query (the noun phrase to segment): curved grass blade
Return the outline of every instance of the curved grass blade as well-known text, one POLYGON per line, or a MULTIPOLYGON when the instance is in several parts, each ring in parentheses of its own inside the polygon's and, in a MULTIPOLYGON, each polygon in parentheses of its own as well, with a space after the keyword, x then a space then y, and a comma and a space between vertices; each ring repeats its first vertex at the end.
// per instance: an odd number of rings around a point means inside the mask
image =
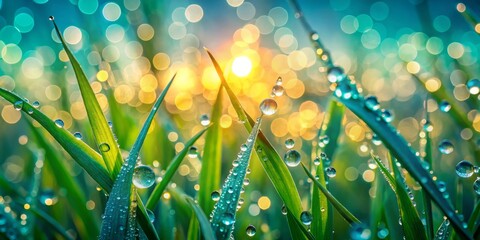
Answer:
MULTIPOLYGON (((424 205, 424 209, 426 218, 426 224, 428 240, 433 238, 433 224, 432 205, 431 200, 427 193, 424 192, 426 191, 422 191, 424 205)), ((432 153, 431 141, 430 134, 428 131, 423 131, 425 135, 425 140, 424 151, 425 155, 424 157, 424 161, 427 162, 431 169, 433 170, 432 153)), ((427 102, 428 100, 428 96, 424 103, 425 113, 425 121, 426 123, 430 121, 429 119, 428 106, 427 102)))
POLYGON ((220 86, 217 96, 216 101, 213 107, 211 117, 212 125, 206 135, 205 140, 206 144, 204 148, 204 152, 202 160, 202 167, 199 179, 199 184, 201 187, 198 194, 198 203, 205 213, 209 213, 212 211, 214 203, 211 198, 211 193, 220 187, 221 167, 222 163, 221 159, 222 151, 222 130, 220 126, 220 119, 222 112, 223 88, 220 86))
POLYGON ((54 173, 54 177, 59 185, 67 191, 70 197, 68 204, 72 207, 75 221, 74 222, 83 238, 92 237, 94 238, 98 236, 99 230, 98 225, 98 220, 92 215, 94 211, 90 211, 85 207, 86 197, 79 187, 79 185, 70 174, 64 163, 39 130, 32 125, 30 121, 28 121, 30 129, 34 136, 40 148, 42 148, 45 152, 45 159, 54 173))
POLYGON ((327 144, 323 148, 324 153, 333 160, 334 154, 338 144, 338 138, 340 134, 342 127, 342 120, 345 112, 345 108, 342 104, 335 100, 331 99, 329 104, 328 111, 329 118, 326 129, 324 131, 324 135, 328 136, 329 140, 327 144))
MULTIPOLYGON (((255 143, 256 152, 264 169, 285 205, 291 210, 294 215, 287 215, 288 220, 292 237, 303 238, 302 230, 293 222, 292 216, 299 216, 302 211, 301 203, 296 186, 288 169, 282 159, 270 143, 263 133, 259 130, 258 139, 255 143)), ((222 70, 211 53, 207 49, 207 52, 223 85, 232 104, 241 122, 243 122, 245 129, 249 132, 251 132, 254 125, 253 119, 246 114, 239 101, 227 83, 222 70)))
POLYGON ((243 183, 245 178, 250 159, 259 130, 262 121, 262 117, 260 117, 254 126, 245 144, 241 146, 237 159, 232 162, 233 167, 223 184, 221 191, 220 198, 214 207, 212 214, 211 224, 215 233, 216 239, 220 240, 223 239, 230 239, 233 234, 233 230, 236 217, 237 207, 238 201, 243 187, 243 183))
MULTIPOLYGON (((192 215, 189 222, 189 226, 187 234, 187 239, 192 240, 196 240, 200 239, 200 235, 199 223, 196 217, 192 215)), ((210 228, 211 230, 211 225, 210 228)))
POLYGON ((118 145, 108 124, 106 119, 87 78, 81 67, 66 44, 52 16, 51 18, 56 32, 73 67, 83 100, 89 120, 90 124, 92 128, 96 143, 101 153, 108 171, 112 176, 116 176, 120 170, 123 161, 121 155, 118 145))
POLYGON ((480 201, 477 201, 477 202, 473 211, 469 219, 468 224, 468 230, 469 228, 472 232, 476 232, 477 229, 479 224, 478 223, 480 219, 480 201))
POLYGON ((153 210, 158 203, 161 195, 165 189, 180 165, 187 154, 189 149, 203 134, 206 130, 207 132, 208 126, 199 132, 194 136, 186 143, 184 148, 176 155, 167 168, 161 182, 157 185, 155 187, 152 193, 147 201, 146 208, 153 210))
POLYGON ((200 207, 192 198, 188 197, 186 197, 187 202, 188 202, 196 216, 200 225, 201 230, 203 235, 205 239, 216 239, 210 223, 205 214, 200 207))
MULTIPOLYGON (((160 95, 151 110, 132 148, 115 181, 106 206, 100 234, 100 239, 124 239, 127 235, 127 226, 129 215, 130 200, 132 185, 132 181, 134 170, 138 157, 139 153, 147 134, 150 126, 160 105, 165 97, 176 75, 174 75, 160 95)), ((150 236, 158 239, 158 235, 150 236)))
MULTIPOLYGON (((298 228, 300 228, 303 234, 307 239, 312 240, 317 239, 307 230, 297 217, 294 216, 291 218, 295 220, 293 221, 298 228)), ((287 208, 286 207, 287 213, 288 215, 292 215, 292 212, 287 208)))
POLYGON ((313 182, 322 192, 332 204, 335 208, 343 217, 349 224, 360 223, 361 223, 352 213, 348 211, 348 209, 341 204, 321 183, 317 180, 315 178, 306 167, 303 163, 301 163, 304 170, 307 175, 313 182))
POLYGON ((467 230, 463 228, 463 221, 455 213, 449 202, 445 199, 435 183, 432 179, 427 171, 423 167, 419 158, 408 145, 405 139, 396 132, 395 128, 388 123, 384 121, 379 111, 371 111, 365 108, 365 99, 358 91, 355 85, 351 82, 349 78, 345 76, 345 79, 337 83, 336 92, 335 96, 349 109, 370 127, 382 141, 392 154, 398 160, 414 179, 418 181, 423 188, 437 205, 446 215, 451 221, 455 230, 459 233, 461 237, 468 239, 472 238, 471 234, 467 230))
POLYGON ((372 154, 372 158, 374 159, 383 175, 395 193, 397 198, 397 202, 399 207, 402 224, 404 231, 405 237, 408 239, 427 239, 426 233, 417 211, 416 210, 405 189, 404 182, 402 182, 400 173, 395 164, 391 163, 394 173, 394 177, 392 175, 378 157, 372 154))
POLYGON ((451 227, 450 223, 448 219, 445 219, 439 227, 435 235, 434 240, 448 240, 451 234, 451 227))

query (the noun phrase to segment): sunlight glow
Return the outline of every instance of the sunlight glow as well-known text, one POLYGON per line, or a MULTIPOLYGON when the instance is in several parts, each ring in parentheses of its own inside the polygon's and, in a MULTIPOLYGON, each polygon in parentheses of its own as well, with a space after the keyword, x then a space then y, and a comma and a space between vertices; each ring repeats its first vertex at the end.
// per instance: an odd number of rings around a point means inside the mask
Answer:
POLYGON ((240 56, 235 58, 232 64, 232 70, 235 75, 239 77, 244 77, 248 75, 251 72, 252 68, 252 63, 250 59, 248 57, 244 56, 240 56))

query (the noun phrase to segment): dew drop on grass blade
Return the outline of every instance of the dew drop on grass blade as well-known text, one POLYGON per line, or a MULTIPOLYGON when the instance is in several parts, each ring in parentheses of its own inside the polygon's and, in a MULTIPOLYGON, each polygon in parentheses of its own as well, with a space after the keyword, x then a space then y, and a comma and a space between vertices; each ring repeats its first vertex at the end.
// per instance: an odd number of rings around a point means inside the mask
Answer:
POLYGON ((232 235, 235 222, 238 202, 243 185, 253 148, 258 134, 262 119, 260 116, 255 124, 245 144, 241 146, 241 148, 237 158, 233 162, 234 166, 224 182, 221 192, 220 198, 214 207, 211 221, 212 227, 218 240, 229 239, 232 235))

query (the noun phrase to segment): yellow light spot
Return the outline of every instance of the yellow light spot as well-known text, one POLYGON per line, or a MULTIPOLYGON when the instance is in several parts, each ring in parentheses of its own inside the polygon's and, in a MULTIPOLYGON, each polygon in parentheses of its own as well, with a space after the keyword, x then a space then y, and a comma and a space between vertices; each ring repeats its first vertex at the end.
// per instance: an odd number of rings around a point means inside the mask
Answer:
POLYGON ((267 196, 263 196, 259 198, 258 203, 259 208, 263 210, 267 210, 269 207, 270 209, 271 203, 270 199, 267 196))
POLYGON ((20 111, 15 110, 13 106, 12 105, 8 105, 4 107, 1 114, 4 121, 10 124, 14 124, 18 122, 20 120, 21 116, 21 115, 20 111))
POLYGON ((240 56, 235 58, 232 64, 232 70, 235 75, 239 77, 244 77, 248 75, 251 72, 252 68, 252 63, 250 59, 248 57, 244 56, 240 56))
POLYGON ((425 82, 425 86, 428 91, 430 92, 434 92, 438 90, 441 86, 441 83, 439 79, 435 78, 430 78, 425 82))
POLYGON ((156 77, 152 74, 147 74, 142 77, 140 81, 140 88, 145 92, 153 92, 157 88, 158 84, 156 77))
POLYGON ((466 8, 465 4, 461 3, 458 3, 456 7, 457 11, 461 13, 463 13, 466 9, 466 8))
POLYGON ((92 210, 94 209, 96 204, 95 203, 93 200, 90 200, 86 202, 86 206, 87 210, 92 210))
POLYGON ((148 24, 141 24, 137 29, 137 34, 140 39, 144 41, 148 41, 152 39, 154 36, 155 31, 154 30, 152 26, 148 24))
POLYGON ((104 70, 100 70, 96 75, 96 76, 98 80, 98 81, 103 82, 104 82, 108 79, 109 75, 107 71, 104 70))
POLYGON ((170 59, 168 55, 164 53, 160 52, 156 54, 153 59, 153 63, 154 67, 158 70, 163 70, 167 69, 170 64, 170 59))
POLYGON ((165 192, 163 195, 163 197, 165 200, 169 200, 171 196, 169 192, 165 192))
POLYGON ((178 139, 178 134, 175 132, 170 132, 167 137, 168 137, 169 141, 174 142, 176 142, 178 139))
POLYGON ((480 33, 480 23, 478 23, 474 26, 476 27, 474 28, 477 33, 480 33))
POLYGON ((363 172, 362 177, 364 181, 369 182, 373 182, 373 181, 375 177, 375 172, 371 170, 367 170, 363 172))
POLYGON ((223 128, 227 128, 231 126, 232 122, 232 117, 230 115, 226 114, 224 114, 220 119, 220 126, 223 128))
POLYGON ((30 204, 26 203, 25 205, 24 203, 24 209, 26 210, 30 209, 30 204))
POLYGON ((420 64, 418 62, 412 61, 407 64, 407 71, 410 73, 415 74, 419 72, 420 70, 420 64))

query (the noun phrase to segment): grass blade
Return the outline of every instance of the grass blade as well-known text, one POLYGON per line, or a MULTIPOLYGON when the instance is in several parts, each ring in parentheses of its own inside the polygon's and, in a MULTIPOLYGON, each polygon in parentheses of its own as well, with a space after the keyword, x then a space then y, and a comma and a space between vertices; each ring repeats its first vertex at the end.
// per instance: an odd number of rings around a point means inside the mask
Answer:
POLYGON ((435 235, 434 240, 445 240, 449 239, 451 232, 451 227, 450 223, 448 219, 445 219, 439 227, 435 235))
POLYGON ((152 193, 149 197, 147 201, 146 208, 153 210, 158 203, 161 195, 165 189, 180 165, 187 154, 189 149, 203 134, 207 131, 208 127, 203 129, 189 140, 185 145, 185 146, 174 158, 170 163, 166 170, 161 182, 157 185, 155 187, 152 193))
POLYGON ((305 166, 302 162, 302 166, 304 170, 307 175, 313 182, 322 192, 332 204, 335 208, 343 217, 349 224, 360 223, 362 223, 358 219, 341 204, 327 189, 319 182, 315 178, 305 166))
MULTIPOLYGON (((159 107, 166 95, 175 78, 175 74, 160 95, 151 110, 130 152, 115 181, 106 206, 100 234, 100 239, 122 239, 126 237, 126 232, 129 215, 129 212, 132 181, 135 166, 137 162, 138 156, 151 124, 159 107)), ((155 233, 155 236, 150 236, 152 237, 159 238, 155 233)))
MULTIPOLYGON (((191 220, 190 218, 189 226, 187 234, 187 239, 192 240, 198 240, 199 238, 199 223, 196 217, 192 215, 191 220)), ((211 230, 211 225, 210 228, 211 230)))
POLYGON ((428 172, 422 167, 420 159, 408 145, 405 139, 400 135, 396 131, 389 123, 385 122, 381 116, 379 111, 371 111, 365 108, 365 100, 356 87, 346 76, 342 81, 338 82, 335 92, 336 97, 349 109, 369 126, 378 136, 393 155, 411 175, 414 179, 418 181, 423 188, 437 205, 446 215, 451 221, 456 231, 464 238, 471 239, 471 233, 462 227, 463 221, 455 213, 449 202, 445 199, 428 172))
POLYGON ((108 171, 112 176, 116 176, 120 169, 123 161, 121 155, 118 145, 108 124, 106 119, 87 78, 81 67, 66 44, 52 16, 51 18, 56 32, 73 67, 83 100, 89 120, 90 124, 92 128, 96 143, 101 153, 108 171))
POLYGON ((215 239, 215 236, 210 224, 210 223, 205 214, 200 207, 192 198, 188 197, 186 197, 187 202, 188 202, 196 216, 200 225, 201 230, 203 235, 205 239, 215 239))
POLYGON ((262 120, 261 116, 256 123, 249 136, 246 143, 241 146, 237 159, 232 162, 233 167, 223 184, 221 191, 220 198, 215 205, 212 215, 211 223, 217 239, 230 239, 233 235, 233 229, 236 217, 237 207, 238 201, 243 187, 243 183, 245 178, 250 159, 262 120))
POLYGON ((212 211, 214 203, 211 198, 211 193, 220 187, 221 167, 222 163, 221 159, 222 149, 222 130, 220 126, 220 118, 222 114, 222 106, 223 88, 220 86, 217 96, 216 101, 213 107, 211 117, 212 125, 206 135, 205 142, 210 143, 205 145, 202 161, 202 167, 199 179, 199 184, 201 187, 198 194, 198 203, 205 213, 209 213, 212 211))
MULTIPOLYGON (((297 217, 293 216, 292 216, 293 222, 301 231, 306 238, 310 240, 312 240, 317 239, 312 235, 313 234, 308 231, 297 217)), ((287 215, 292 215, 292 213, 288 208, 286 208, 287 212, 287 215)))
POLYGON ((328 109, 328 114, 329 118, 328 123, 323 135, 329 136, 329 142, 324 146, 323 150, 327 156, 334 160, 334 154, 338 144, 338 138, 340 134, 342 127, 342 120, 344 115, 345 107, 340 103, 332 99, 330 102, 328 109))
MULTIPOLYGON (((287 207, 291 210, 294 216, 300 215, 302 211, 301 203, 296 186, 288 169, 282 159, 264 135, 261 130, 258 135, 258 139, 255 144, 256 152, 264 169, 278 193, 285 205, 287 207)), ((243 122, 245 129, 249 132, 251 131, 254 124, 253 119, 246 114, 239 101, 227 83, 222 70, 211 53, 207 49, 207 52, 218 74, 230 100, 241 122, 243 122)), ((290 215, 286 215, 289 220, 290 231, 293 237, 300 238, 302 230, 292 221, 294 221, 290 215)))
POLYGON ((49 226, 66 239, 74 239, 71 235, 67 233, 66 229, 58 222, 53 218, 43 211, 37 208, 31 208, 30 211, 36 215, 39 218, 45 221, 49 226))
MULTIPOLYGON (((426 221, 427 235, 429 239, 433 239, 433 224, 432 205, 431 200, 428 194, 424 191, 422 191, 424 205, 424 209, 426 217, 426 221)), ((431 140, 430 135, 428 131, 423 131, 425 135, 425 138, 424 153, 425 151, 424 162, 425 160, 433 171, 432 153, 431 140)), ((429 122, 428 104, 427 103, 428 98, 427 98, 424 104, 425 112, 425 123, 429 122)))

